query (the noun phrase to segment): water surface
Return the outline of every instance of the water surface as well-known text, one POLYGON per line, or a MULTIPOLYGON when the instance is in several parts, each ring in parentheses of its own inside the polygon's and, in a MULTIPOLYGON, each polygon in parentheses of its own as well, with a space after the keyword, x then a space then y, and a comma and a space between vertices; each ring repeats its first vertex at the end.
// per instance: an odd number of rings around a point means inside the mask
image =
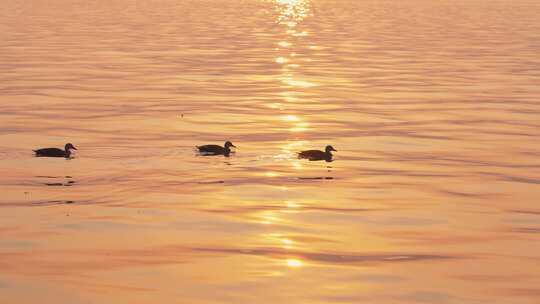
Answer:
POLYGON ((5 1, 0 9, 0 302, 15 303, 538 303, 540 299, 540 205, 540 6, 537 1, 309 0, 174 0, 128 1, 128 0, 5 1), (31 149, 63 145, 68 141, 79 148, 72 160, 33 158, 31 149), (193 146, 208 143, 220 144, 229 139, 240 148, 230 158, 197 156, 193 146), (296 160, 296 151, 322 148, 330 143, 338 150, 333 163, 296 160))

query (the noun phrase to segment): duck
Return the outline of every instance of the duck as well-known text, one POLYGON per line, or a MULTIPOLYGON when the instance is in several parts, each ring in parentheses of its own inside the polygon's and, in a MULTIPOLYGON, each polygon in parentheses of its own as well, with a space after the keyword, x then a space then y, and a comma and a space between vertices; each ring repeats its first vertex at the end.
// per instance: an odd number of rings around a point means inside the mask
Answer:
POLYGON ((232 147, 236 148, 237 147, 231 143, 233 142, 227 141, 224 143, 224 147, 217 145, 210 144, 210 145, 197 146, 197 148, 201 154, 206 155, 221 155, 228 156, 231 152, 230 147, 232 147))
POLYGON ((59 148, 45 148, 34 150, 33 151, 37 157, 62 157, 69 158, 71 154, 71 150, 77 150, 77 148, 70 143, 67 143, 65 146, 64 150, 63 150, 59 148))
POLYGON ((324 160, 328 162, 332 161, 333 156, 331 152, 332 151, 338 152, 331 145, 327 145, 325 149, 325 151, 317 150, 310 150, 302 151, 298 153, 298 158, 305 159, 307 159, 311 161, 317 161, 324 160))

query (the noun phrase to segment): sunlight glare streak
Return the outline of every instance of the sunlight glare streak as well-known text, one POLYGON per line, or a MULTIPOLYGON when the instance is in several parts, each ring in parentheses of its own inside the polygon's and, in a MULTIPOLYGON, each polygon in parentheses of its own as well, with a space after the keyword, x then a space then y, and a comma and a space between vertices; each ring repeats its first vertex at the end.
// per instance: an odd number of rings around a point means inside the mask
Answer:
POLYGON ((303 262, 297 259, 287 259, 286 262, 287 266, 295 268, 303 266, 303 262))
POLYGON ((289 27, 294 27, 301 21, 310 16, 309 0, 274 0, 278 6, 277 8, 280 12, 280 16, 278 20, 278 23, 287 25, 289 27))
POLYGON ((288 47, 292 45, 292 43, 286 41, 282 41, 278 43, 279 46, 284 47, 288 47))
POLYGON ((280 64, 286 63, 290 61, 290 59, 283 57, 277 57, 275 61, 280 64))
POLYGON ((276 172, 266 172, 265 175, 267 177, 278 177, 280 174, 276 172))
POLYGON ((286 204, 287 208, 300 208, 301 206, 301 205, 293 201, 285 201, 285 206, 286 204))
POLYGON ((291 121, 296 122, 301 120, 298 116, 294 115, 286 115, 282 117, 282 120, 287 121, 291 121))
POLYGON ((304 88, 308 88, 316 86, 314 85, 316 84, 307 81, 297 80, 295 80, 291 78, 286 78, 282 80, 282 82, 290 86, 304 88))

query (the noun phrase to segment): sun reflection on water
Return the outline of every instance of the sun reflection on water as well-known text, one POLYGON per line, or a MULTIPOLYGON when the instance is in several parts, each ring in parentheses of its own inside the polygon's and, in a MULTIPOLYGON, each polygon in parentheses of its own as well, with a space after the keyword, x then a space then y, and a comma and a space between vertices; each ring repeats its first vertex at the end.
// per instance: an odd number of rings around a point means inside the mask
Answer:
POLYGON ((303 206, 293 201, 286 201, 285 204, 287 208, 299 208, 303 206))
POLYGON ((286 63, 290 61, 291 60, 285 57, 279 57, 277 58, 276 59, 276 63, 277 63, 281 64, 286 63))
MULTIPOLYGON (((273 103, 268 106, 282 111, 276 118, 283 127, 282 129, 297 137, 299 133, 311 131, 311 124, 303 113, 296 113, 290 110, 294 108, 296 103, 300 103, 305 92, 316 85, 302 75, 302 63, 310 62, 301 48, 310 33, 301 27, 302 21, 310 16, 310 0, 274 0, 278 14, 276 22, 282 26, 286 37, 275 42, 277 46, 274 61, 280 67, 282 74, 275 79, 283 89, 279 94, 282 101, 273 103)), ((285 200, 281 206, 272 211, 268 210, 259 213, 255 216, 260 224, 268 227, 264 229, 281 229, 284 223, 292 224, 290 217, 302 212, 302 206, 297 202, 290 200, 285 200)), ((303 149, 307 142, 296 139, 282 144, 280 148, 282 152, 275 158, 290 161, 290 166, 296 170, 305 170, 304 164, 296 158, 297 152, 303 149)), ((273 245, 292 252, 296 248, 303 245, 297 243, 294 237, 285 231, 275 231, 275 233, 266 234, 262 237, 273 245)), ((303 262, 295 256, 284 257, 286 266, 290 268, 298 268, 304 266, 303 262)), ((262 173, 267 177, 279 179, 283 177, 280 173, 272 171, 262 173)), ((290 189, 286 186, 280 186, 284 192, 290 189)))
POLYGON ((278 4, 278 9, 280 13, 278 20, 279 23, 294 27, 299 22, 303 20, 310 15, 310 0, 275 0, 276 4, 278 4))
MULTIPOLYGON (((310 0, 275 0, 276 8, 278 12, 277 23, 286 26, 284 31, 290 39, 284 39, 277 42, 280 47, 290 49, 284 54, 283 52, 274 59, 276 63, 282 65, 283 75, 278 78, 289 90, 296 88, 301 90, 310 88, 316 85, 316 84, 305 79, 301 79, 297 73, 291 73, 291 68, 298 69, 302 66, 297 62, 309 62, 311 58, 302 58, 301 53, 294 51, 294 47, 297 41, 303 37, 309 36, 308 31, 299 28, 302 21, 311 15, 310 0)), ((289 129, 292 132, 303 132, 309 130, 304 126, 297 126, 289 129)), ((287 96, 284 97, 286 102, 294 102, 298 99, 287 96)), ((278 47, 277 51, 281 51, 278 47)), ((286 95, 288 92, 284 92, 286 95)))
POLYGON ((270 172, 266 172, 265 171, 264 176, 269 177, 277 177, 281 175, 277 172, 268 171, 270 172))
POLYGON ((287 259, 286 262, 287 266, 290 267, 297 268, 303 266, 303 262, 297 259, 287 259))
POLYGON ((300 118, 296 115, 286 115, 281 118, 285 121, 300 121, 300 118))
POLYGON ((284 244, 289 246, 293 244, 294 242, 292 240, 288 239, 282 239, 282 241, 284 244))
POLYGON ((294 79, 291 77, 281 80, 283 81, 282 82, 288 85, 293 87, 308 88, 315 86, 315 84, 307 81, 298 80, 294 79))
POLYGON ((284 47, 288 47, 292 45, 292 43, 286 41, 282 41, 278 43, 279 46, 284 47))

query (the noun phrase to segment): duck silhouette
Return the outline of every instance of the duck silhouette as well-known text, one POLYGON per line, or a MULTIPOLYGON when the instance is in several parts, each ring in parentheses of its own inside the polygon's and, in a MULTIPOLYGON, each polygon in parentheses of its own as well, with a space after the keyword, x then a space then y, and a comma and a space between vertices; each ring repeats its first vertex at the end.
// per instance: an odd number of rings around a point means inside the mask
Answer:
POLYGON ((77 150, 77 148, 70 143, 67 143, 64 150, 63 150, 59 148, 44 148, 32 151, 35 152, 35 156, 40 157, 62 157, 69 158, 71 154, 71 149, 77 150))
POLYGON ((331 162, 333 156, 331 152, 332 151, 338 152, 331 145, 327 145, 325 149, 325 151, 317 150, 310 150, 302 151, 298 153, 298 158, 303 159, 307 159, 311 161, 317 161, 324 160, 328 162, 331 162))
POLYGON ((233 142, 228 141, 227 140, 222 148, 222 146, 210 144, 210 145, 197 146, 197 148, 202 155, 221 155, 228 156, 231 152, 230 147, 232 147, 236 148, 237 147, 231 143, 233 142))

